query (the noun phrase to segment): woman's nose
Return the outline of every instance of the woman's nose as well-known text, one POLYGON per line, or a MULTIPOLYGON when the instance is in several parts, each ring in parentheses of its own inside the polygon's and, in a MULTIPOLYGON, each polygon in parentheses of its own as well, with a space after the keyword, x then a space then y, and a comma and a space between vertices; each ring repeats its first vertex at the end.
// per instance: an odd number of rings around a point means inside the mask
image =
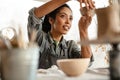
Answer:
POLYGON ((71 24, 71 20, 70 19, 66 19, 66 23, 69 24, 71 24))

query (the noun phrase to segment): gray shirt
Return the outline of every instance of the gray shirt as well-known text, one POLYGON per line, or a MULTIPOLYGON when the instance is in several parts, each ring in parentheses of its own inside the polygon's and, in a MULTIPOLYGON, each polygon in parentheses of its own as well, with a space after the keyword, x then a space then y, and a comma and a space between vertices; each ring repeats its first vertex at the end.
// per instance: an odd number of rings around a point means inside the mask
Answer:
MULTIPOLYGON (((72 40, 66 41, 63 36, 62 38, 58 45, 57 46, 55 42, 52 38, 49 32, 47 33, 46 34, 43 30, 42 32, 42 23, 44 19, 44 17, 40 18, 37 18, 34 14, 34 9, 36 8, 34 8, 29 11, 28 24, 28 32, 29 36, 32 30, 32 28, 37 29, 38 31, 37 39, 36 40, 38 44, 40 49, 39 53, 40 53, 39 61, 39 65, 38 68, 48 68, 52 66, 52 65, 56 65, 56 60, 59 59, 75 58, 79 58, 81 57, 80 50, 78 47, 78 45, 72 40)), ((91 63, 93 60, 93 58, 91 58, 91 63)))

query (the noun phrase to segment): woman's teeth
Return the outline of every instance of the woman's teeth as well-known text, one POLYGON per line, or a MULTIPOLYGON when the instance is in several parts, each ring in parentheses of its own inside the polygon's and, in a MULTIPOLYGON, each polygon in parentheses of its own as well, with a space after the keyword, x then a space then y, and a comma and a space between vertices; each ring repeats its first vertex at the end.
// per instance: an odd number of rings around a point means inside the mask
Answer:
POLYGON ((69 30, 69 27, 65 26, 64 27, 65 30, 69 30))

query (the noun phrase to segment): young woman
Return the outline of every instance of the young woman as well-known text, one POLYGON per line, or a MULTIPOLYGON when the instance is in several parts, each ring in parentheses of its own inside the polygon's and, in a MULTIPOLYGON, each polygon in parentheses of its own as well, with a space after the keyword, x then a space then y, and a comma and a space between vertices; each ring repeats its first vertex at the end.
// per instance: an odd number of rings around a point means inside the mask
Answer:
MULTIPOLYGON (((29 36, 31 35, 31 31, 34 29, 36 29, 38 32, 36 40, 40 48, 39 54, 40 52, 39 63, 39 67, 37 68, 46 68, 44 69, 51 67, 51 66, 56 64, 56 60, 58 59, 75 58, 91 58, 91 63, 92 61, 92 56, 90 46, 81 46, 81 52, 77 45, 73 40, 66 41, 63 36, 63 35, 67 34, 67 33, 70 29, 72 24, 73 16, 72 11, 68 5, 64 3, 70 0, 52 0, 37 8, 34 8, 29 11, 28 26, 28 32, 29 36)), ((87 29, 91 21, 91 17, 86 15, 87 16, 84 16, 80 19, 79 24, 80 36, 81 40, 85 40, 88 39, 88 34, 87 29)))

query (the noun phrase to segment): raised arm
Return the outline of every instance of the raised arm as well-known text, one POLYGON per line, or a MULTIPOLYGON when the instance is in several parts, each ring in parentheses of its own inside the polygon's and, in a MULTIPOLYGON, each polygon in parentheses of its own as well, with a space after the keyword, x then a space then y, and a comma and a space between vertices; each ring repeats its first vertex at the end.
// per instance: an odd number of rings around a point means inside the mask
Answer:
POLYGON ((39 18, 40 18, 45 15, 52 11, 66 2, 70 0, 52 0, 48 2, 39 7, 35 9, 35 15, 39 18))
MULTIPOLYGON (((80 37, 81 41, 88 40, 88 28, 91 22, 92 18, 90 16, 86 15, 87 16, 82 16, 80 20, 79 19, 79 23, 78 26, 79 24, 79 29, 80 37)), ((81 57, 84 58, 89 58, 93 55, 90 53, 92 53, 91 49, 89 45, 81 45, 81 57)))
POLYGON ((38 31, 38 32, 42 31, 42 26, 43 20, 42 16, 43 17, 50 12, 54 10, 58 7, 65 3, 66 2, 70 0, 50 0, 50 1, 38 7, 34 8, 33 8, 29 11, 28 22, 27 26, 28 32, 28 36, 30 40, 31 38, 31 36, 34 29, 38 31))

